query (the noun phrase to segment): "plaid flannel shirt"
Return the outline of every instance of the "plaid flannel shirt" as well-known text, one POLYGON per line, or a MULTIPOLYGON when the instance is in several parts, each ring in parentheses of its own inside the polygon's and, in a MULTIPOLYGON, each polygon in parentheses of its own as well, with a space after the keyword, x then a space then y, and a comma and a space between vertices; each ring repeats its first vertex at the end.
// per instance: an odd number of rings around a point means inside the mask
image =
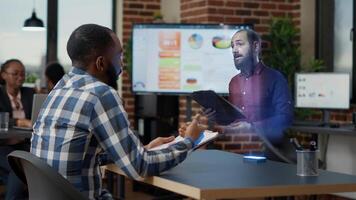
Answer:
POLYGON ((40 113, 34 126, 34 130, 31 142, 31 152, 45 161, 61 174, 79 190, 91 199, 102 199, 105 192, 102 188, 101 175, 99 166, 101 153, 106 153, 109 158, 128 176, 135 179, 140 179, 145 176, 156 175, 163 171, 175 166, 186 158, 188 152, 192 147, 193 143, 191 139, 187 139, 166 149, 155 151, 147 151, 129 128, 129 123, 120 98, 115 90, 79 68, 73 67, 69 73, 65 75, 50 93, 42 106, 40 113))

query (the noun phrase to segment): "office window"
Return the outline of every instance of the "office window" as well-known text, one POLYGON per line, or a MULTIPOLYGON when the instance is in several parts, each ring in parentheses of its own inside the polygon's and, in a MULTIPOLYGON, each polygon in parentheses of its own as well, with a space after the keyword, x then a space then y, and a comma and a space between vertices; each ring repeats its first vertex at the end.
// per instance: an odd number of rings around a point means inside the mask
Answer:
POLYGON ((1 29, 0 34, 0 63, 12 58, 20 59, 24 64, 28 73, 35 73, 39 74, 42 68, 45 64, 47 38, 46 31, 37 32, 23 31, 22 28, 25 20, 31 17, 35 1, 36 16, 41 19, 46 27, 47 21, 47 1, 36 1, 13 0, 0 0, 0 25, 1 29))
MULTIPOLYGON (((353 76, 352 71, 353 59, 353 55, 351 35, 351 30, 353 26, 353 0, 335 0, 334 29, 334 72, 340 72, 349 73, 351 78, 353 76)), ((352 81, 350 83, 352 87, 352 81)))
POLYGON ((113 15, 112 10, 113 4, 113 0, 59 0, 58 3, 58 58, 60 63, 68 70, 71 66, 71 62, 67 54, 66 45, 70 35, 74 29, 83 24, 92 23, 102 25, 107 27, 112 28, 112 24, 113 15))

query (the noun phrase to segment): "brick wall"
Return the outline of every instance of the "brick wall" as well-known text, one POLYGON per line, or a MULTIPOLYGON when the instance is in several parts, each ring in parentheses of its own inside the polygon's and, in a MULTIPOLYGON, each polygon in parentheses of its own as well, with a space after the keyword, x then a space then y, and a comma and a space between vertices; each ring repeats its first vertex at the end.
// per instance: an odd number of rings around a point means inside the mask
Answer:
MULTIPOLYGON (((154 21, 153 16, 154 12, 160 11, 160 0, 139 0, 141 1, 133 0, 124 0, 123 5, 124 5, 123 10, 123 37, 122 39, 124 47, 131 36, 132 28, 132 23, 146 23, 154 21)), ((122 97, 124 101, 124 107, 128 114, 130 122, 132 127, 134 126, 134 121, 135 101, 134 96, 131 91, 131 86, 132 88, 130 77, 125 69, 122 76, 123 80, 122 91, 122 97)))
MULTIPOLYGON (((296 25, 300 27, 300 0, 218 0, 181 0, 181 23, 222 23, 227 24, 250 23, 254 24, 255 30, 263 36, 269 32, 269 22, 272 17, 280 17, 287 16, 291 17, 296 25)), ((238 134, 228 134, 220 137, 215 143, 215 147, 218 148, 233 152, 240 153, 256 152, 261 151, 262 143, 257 135, 250 133, 240 133, 238 134)), ((185 113, 186 97, 180 97, 180 114, 179 119, 182 124, 185 120, 185 113)), ((199 108, 197 104, 193 102, 193 113, 197 112, 199 108)), ((265 42, 261 45, 264 49, 268 48, 269 44, 265 42)))

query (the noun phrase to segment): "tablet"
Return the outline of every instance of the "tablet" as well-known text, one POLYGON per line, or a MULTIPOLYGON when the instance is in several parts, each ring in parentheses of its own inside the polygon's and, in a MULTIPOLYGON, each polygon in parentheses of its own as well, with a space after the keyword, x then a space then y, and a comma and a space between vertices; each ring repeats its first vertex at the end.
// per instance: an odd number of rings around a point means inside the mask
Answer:
POLYGON ((192 93, 192 98, 199 104, 203 107, 207 109, 209 108, 216 111, 216 116, 215 121, 220 125, 227 125, 237 120, 245 119, 246 118, 243 113, 243 111, 238 108, 222 97, 221 97, 211 90, 203 90, 199 91, 196 91, 192 93))
MULTIPOLYGON (((202 146, 215 139, 218 137, 218 132, 213 132, 208 130, 204 130, 206 131, 200 133, 199 138, 194 142, 194 146, 193 150, 197 149, 202 146)), ((156 147, 149 149, 149 151, 159 150, 164 149, 179 142, 184 140, 184 137, 178 136, 173 140, 174 141, 164 144, 160 145, 156 147)))

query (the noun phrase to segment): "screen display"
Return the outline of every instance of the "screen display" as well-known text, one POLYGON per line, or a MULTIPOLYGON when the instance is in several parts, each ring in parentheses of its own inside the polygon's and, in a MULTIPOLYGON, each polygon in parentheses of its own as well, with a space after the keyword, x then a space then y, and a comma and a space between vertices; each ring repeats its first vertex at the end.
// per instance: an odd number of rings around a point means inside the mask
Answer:
POLYGON ((213 90, 217 93, 225 94, 228 93, 228 85, 232 77, 240 72, 234 67, 231 45, 231 38, 238 29, 248 29, 253 27, 250 25, 224 25, 164 24, 135 24, 133 28, 133 67, 132 82, 133 92, 180 93, 190 93, 197 90, 213 90))
POLYGON ((348 109, 350 100, 350 79, 349 74, 333 73, 301 73, 296 75, 295 79, 296 83, 295 85, 296 89, 296 107, 309 108, 341 109, 348 109))

